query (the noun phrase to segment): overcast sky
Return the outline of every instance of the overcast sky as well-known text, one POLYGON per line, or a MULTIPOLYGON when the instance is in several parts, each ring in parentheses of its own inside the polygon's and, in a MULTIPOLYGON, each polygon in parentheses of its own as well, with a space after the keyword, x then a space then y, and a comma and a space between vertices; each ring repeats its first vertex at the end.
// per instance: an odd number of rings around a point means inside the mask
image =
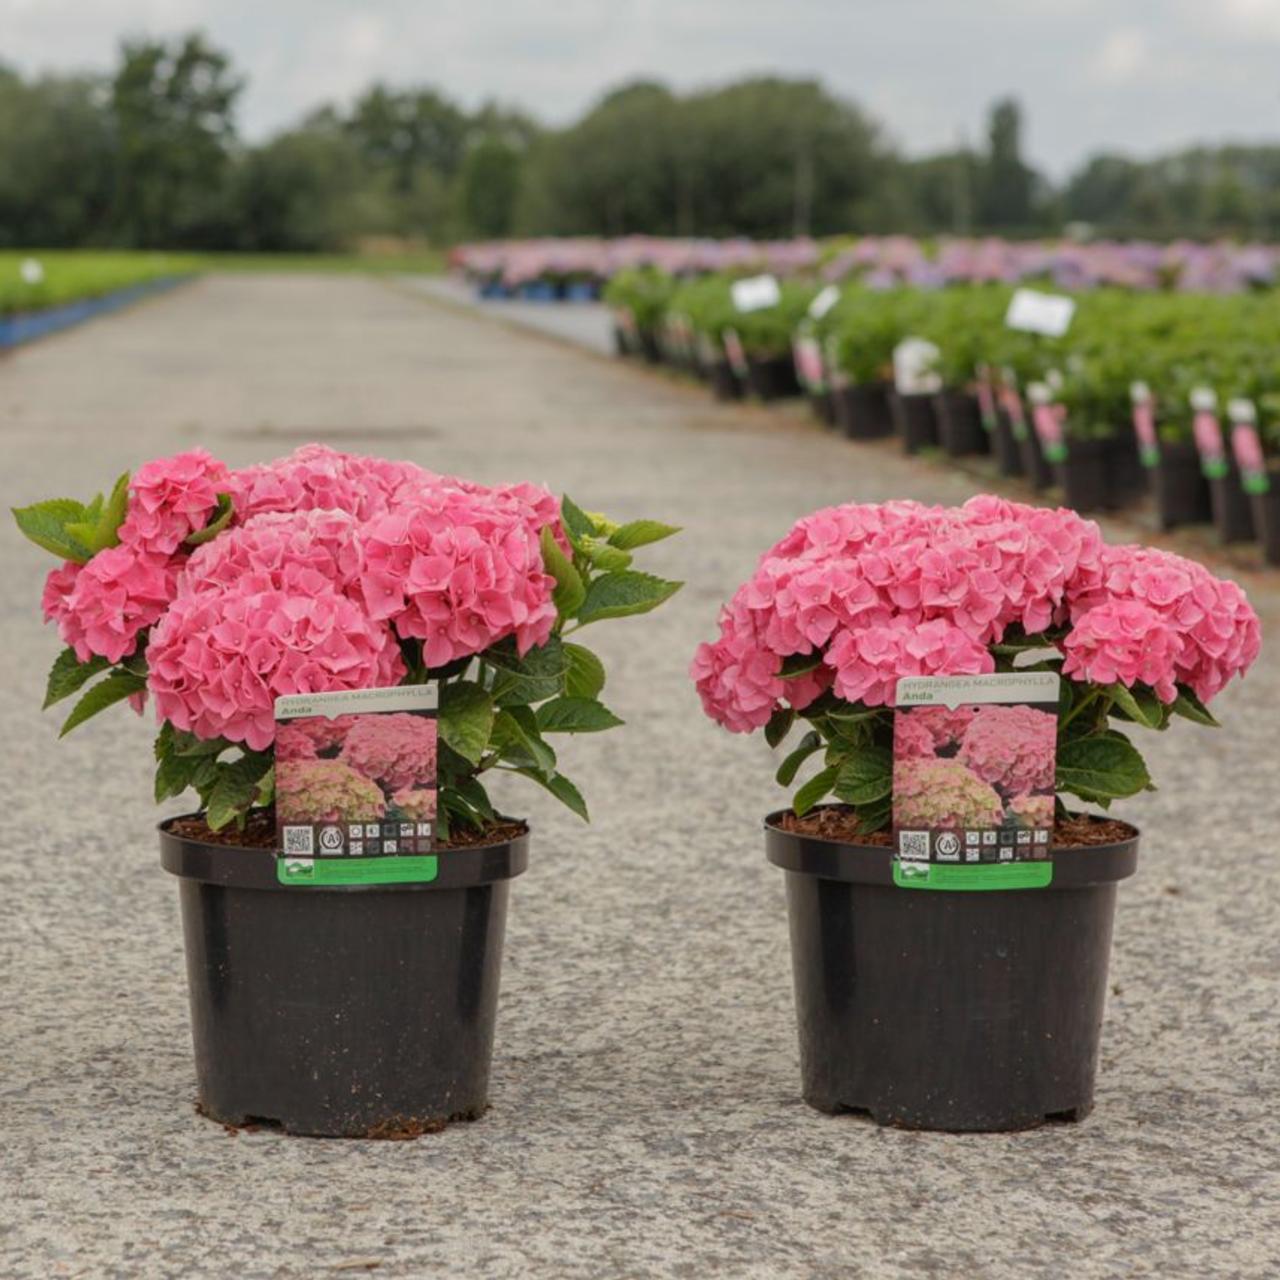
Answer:
POLYGON ((524 107, 548 123, 570 121, 610 86, 643 74, 685 89, 759 72, 814 76, 871 111, 909 153, 918 154, 981 137, 986 107, 998 94, 1013 93, 1024 104, 1027 154, 1056 178, 1102 146, 1143 155, 1191 141, 1280 140, 1280 0, 491 0, 29 0, 0 0, 0 59, 26 71, 108 67, 123 35, 171 35, 199 26, 230 52, 249 80, 238 114, 243 134, 254 140, 291 123, 320 101, 346 101, 373 79, 437 84, 468 107, 492 96, 524 107))

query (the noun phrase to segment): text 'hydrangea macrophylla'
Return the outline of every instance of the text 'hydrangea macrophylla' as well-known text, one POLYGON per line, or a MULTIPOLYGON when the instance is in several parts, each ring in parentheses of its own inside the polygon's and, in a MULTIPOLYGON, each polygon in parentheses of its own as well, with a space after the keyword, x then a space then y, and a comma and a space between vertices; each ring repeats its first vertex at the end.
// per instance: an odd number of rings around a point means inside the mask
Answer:
POLYGON ((392 798, 393 805, 403 813, 406 817, 415 821, 432 821, 437 815, 437 790, 429 788, 405 788, 395 792, 392 798))
POLYGON ((275 802, 278 819, 283 822, 335 822, 380 819, 386 812, 386 799, 378 785, 339 760, 316 759, 285 762, 277 768, 275 783, 275 802))
POLYGON ((218 494, 229 492, 230 476, 227 467, 201 448, 174 456, 145 463, 132 477, 126 517, 118 532, 121 542, 153 555, 168 556, 176 552, 187 537, 205 527, 218 504, 218 494))
POLYGON ((539 539, 523 512, 479 494, 444 489, 422 494, 393 512, 368 522, 363 535, 365 565, 361 584, 369 618, 390 621, 402 637, 422 639, 425 665, 438 668, 460 657, 476 654, 510 635, 514 636, 521 655, 548 639, 557 616, 552 597, 555 581, 544 571, 539 539))
POLYGON ((340 758, 361 773, 379 782, 391 792, 435 779, 437 752, 437 728, 434 719, 408 713, 393 713, 361 716, 345 736, 340 758))
POLYGON ((148 649, 149 685, 161 719, 205 739, 221 736, 262 751, 275 739, 274 700, 281 695, 383 687, 397 684, 406 673, 399 649, 388 628, 369 619, 355 602, 326 587, 309 596, 257 589, 252 582, 179 596, 153 631, 148 649))
POLYGON ((901 827, 926 829, 999 827, 1003 818, 1003 805, 996 791, 957 759, 903 759, 895 762, 893 778, 893 796, 895 823, 901 827))
POLYGON ((978 707, 962 739, 958 758, 968 765, 977 775, 1007 796, 1053 788, 1054 784, 1057 720, 1053 714, 1023 705, 978 707))
POLYGON ((175 590, 176 570, 173 560, 123 544, 100 552, 81 567, 68 562, 48 575, 41 603, 46 619, 55 622, 63 642, 72 647, 81 663, 97 655, 115 663, 135 652, 139 634, 157 621, 168 607, 175 590))

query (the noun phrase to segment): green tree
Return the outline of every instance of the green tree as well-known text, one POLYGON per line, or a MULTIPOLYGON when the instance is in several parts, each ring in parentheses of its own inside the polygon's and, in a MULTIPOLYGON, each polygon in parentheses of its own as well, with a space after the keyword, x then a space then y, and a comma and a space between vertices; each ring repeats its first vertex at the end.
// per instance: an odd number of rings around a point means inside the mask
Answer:
POLYGON ((1033 197, 1036 180, 1035 174, 1021 159, 1021 112, 1016 100, 1004 99, 993 105, 989 122, 989 150, 983 175, 980 209, 980 218, 984 226, 993 229, 1027 229, 1033 224, 1033 197))
POLYGON ((461 216, 469 233, 488 238, 504 237, 510 233, 520 184, 522 157, 518 150, 500 137, 490 136, 483 139, 469 149, 463 163, 460 179, 461 216))
POLYGON ((233 107, 244 83, 233 74, 228 56, 210 45, 201 34, 190 34, 172 43, 148 40, 125 43, 110 94, 110 110, 117 137, 116 194, 113 219, 118 237, 129 244, 150 247, 218 245, 231 236, 228 177, 234 136, 233 107))

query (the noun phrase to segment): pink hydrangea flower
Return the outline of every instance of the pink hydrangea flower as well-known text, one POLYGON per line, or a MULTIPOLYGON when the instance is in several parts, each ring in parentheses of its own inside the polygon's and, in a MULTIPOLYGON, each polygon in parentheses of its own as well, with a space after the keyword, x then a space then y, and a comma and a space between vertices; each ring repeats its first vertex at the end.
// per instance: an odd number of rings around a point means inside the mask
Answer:
POLYGON ((309 595, 257 590, 249 580, 241 587, 210 589, 178 597, 155 628, 148 648, 149 686, 161 719, 205 739, 221 736, 256 750, 266 749, 275 738, 274 699, 280 695, 392 686, 402 679, 406 670, 390 629, 368 618, 356 603, 327 587, 309 595))
POLYGON ((437 790, 430 788, 405 788, 395 792, 391 801, 406 817, 415 821, 433 821, 437 814, 437 790))
POLYGON ((337 822, 378 820, 386 814, 386 799, 379 786, 339 760, 304 760, 278 762, 275 783, 275 805, 278 819, 283 822, 337 822))
POLYGON ((340 758, 364 775, 374 779, 392 792, 434 780, 437 760, 437 728, 434 719, 408 713, 395 713, 360 717, 345 736, 340 758))
POLYGON ((1151 687, 1162 701, 1170 704, 1177 696, 1176 685, 1183 645, 1176 631, 1156 610, 1141 602, 1129 600, 1115 600, 1102 603, 1079 615, 1063 646, 1066 656, 1062 672, 1077 679, 1105 684, 1120 682, 1130 688, 1141 682, 1151 687))
POLYGON ((894 722, 893 749, 895 759, 930 758, 936 756, 936 745, 934 736, 929 727, 919 717, 919 709, 914 709, 908 713, 899 713, 894 722))
POLYGON ((176 566, 168 558, 125 545, 100 551, 84 567, 67 564, 49 574, 41 602, 46 618, 55 622, 62 641, 73 648, 82 663, 98 655, 114 663, 134 653, 140 633, 158 621, 170 603, 176 587, 176 566))
POLYGON ((341 747, 347 732, 357 719, 356 715, 344 715, 336 717, 316 716, 302 717, 282 722, 277 729, 276 744, 277 756, 296 756, 300 758, 313 758, 330 754, 337 748, 341 747))
POLYGON ((902 676, 980 674, 994 671, 994 660, 988 650, 959 627, 939 618, 925 623, 898 616, 891 623, 840 633, 827 650, 826 661, 836 670, 833 692, 851 702, 862 702, 868 707, 893 704, 897 680, 902 676))
POLYGON ((1007 795, 1050 789, 1054 786, 1057 719, 1053 714, 1024 705, 1006 706, 978 706, 964 734, 958 757, 978 776, 1007 795))
POLYGON ((893 781, 895 823, 906 828, 968 828, 999 827, 1004 813, 1000 797, 994 788, 956 759, 903 759, 895 762, 893 781))
POLYGON ((976 708, 971 705, 964 705, 953 709, 943 706, 928 706, 911 708, 910 717, 913 722, 928 729, 932 737, 935 752, 946 751, 958 745, 973 718, 976 708))
POLYGON ((118 532, 121 542, 157 556, 173 555, 189 535, 204 528, 217 506, 218 494, 229 490, 229 473, 225 465, 201 448, 174 456, 144 463, 132 477, 126 517, 118 532))
POLYGON ((1055 812, 1055 799, 1053 794, 1034 795, 1030 794, 1023 794, 1014 797, 1008 802, 1007 811, 1009 815, 1019 820, 1020 825, 1027 827, 1053 827, 1055 812))

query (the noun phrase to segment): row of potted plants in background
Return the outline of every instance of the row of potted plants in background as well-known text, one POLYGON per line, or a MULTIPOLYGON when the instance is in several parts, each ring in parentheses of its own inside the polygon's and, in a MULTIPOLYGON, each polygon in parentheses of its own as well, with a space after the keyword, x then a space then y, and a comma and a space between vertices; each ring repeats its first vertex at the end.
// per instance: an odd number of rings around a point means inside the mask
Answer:
MULTIPOLYGON (((156 710, 156 799, 198 793, 200 812, 161 823, 162 865, 179 877, 200 1101, 207 1114, 232 1125, 265 1118, 297 1133, 411 1137, 485 1110, 508 885, 527 866, 527 825, 495 810, 484 781, 495 770, 529 778, 586 818, 583 796, 560 770, 555 735, 609 730, 621 723, 601 701, 605 667, 579 637, 587 625, 656 609, 681 585, 634 569, 634 554, 678 530, 650 519, 617 524, 530 484, 487 487, 413 466, 309 446, 274 462, 233 470, 201 451, 150 462, 88 503, 56 498, 14 512, 22 532, 61 561, 47 576, 42 609, 66 646, 50 672, 45 706, 76 698, 63 733, 118 703, 156 710), (277 867, 277 811, 305 800, 281 773, 291 759, 324 822, 342 824, 352 790, 440 822, 438 860, 428 881, 292 887, 277 867), (320 716, 284 724, 277 698, 438 690, 438 737, 410 715, 367 734, 320 716), (429 795, 413 784, 435 769, 429 795)), ((1207 704, 1258 656, 1259 623, 1239 587, 1170 552, 1104 545, 1097 525, 1077 515, 982 496, 955 510, 909 502, 831 507, 798 521, 721 611, 718 638, 698 648, 690 672, 708 715, 735 733, 761 730, 774 748, 799 731, 776 776, 795 792, 790 808, 767 818, 767 856, 786 871, 805 1098, 822 1111, 865 1110, 882 1123, 956 1130, 1017 1128, 1087 1114, 1092 1102, 1117 883, 1136 870, 1136 829, 1067 805, 1107 806, 1152 786, 1130 732, 1164 731, 1176 717, 1213 725, 1207 704), (1040 888, 956 893, 903 888, 886 827, 942 820, 1045 832, 1040 888), (1051 711, 948 713, 902 728, 893 707, 900 678, 996 675, 1053 686, 1051 711)))
POLYGON ((938 289, 839 287, 802 277, 779 280, 774 302, 744 311, 734 300, 742 276, 726 272, 680 277, 644 266, 618 273, 607 286, 618 352, 660 362, 707 381, 719 399, 750 395, 766 401, 805 393, 820 419, 855 440, 898 435, 909 452, 934 449, 955 457, 990 454, 1002 475, 1021 477, 1038 490, 1055 490, 1073 509, 1088 512, 1120 509, 1150 491, 1162 528, 1212 522, 1222 542, 1260 541, 1268 563, 1280 563, 1280 322, 1269 294, 1221 296, 1094 289, 1074 296, 1074 314, 1061 337, 1012 328, 1007 322, 1014 289, 997 284, 938 289))

